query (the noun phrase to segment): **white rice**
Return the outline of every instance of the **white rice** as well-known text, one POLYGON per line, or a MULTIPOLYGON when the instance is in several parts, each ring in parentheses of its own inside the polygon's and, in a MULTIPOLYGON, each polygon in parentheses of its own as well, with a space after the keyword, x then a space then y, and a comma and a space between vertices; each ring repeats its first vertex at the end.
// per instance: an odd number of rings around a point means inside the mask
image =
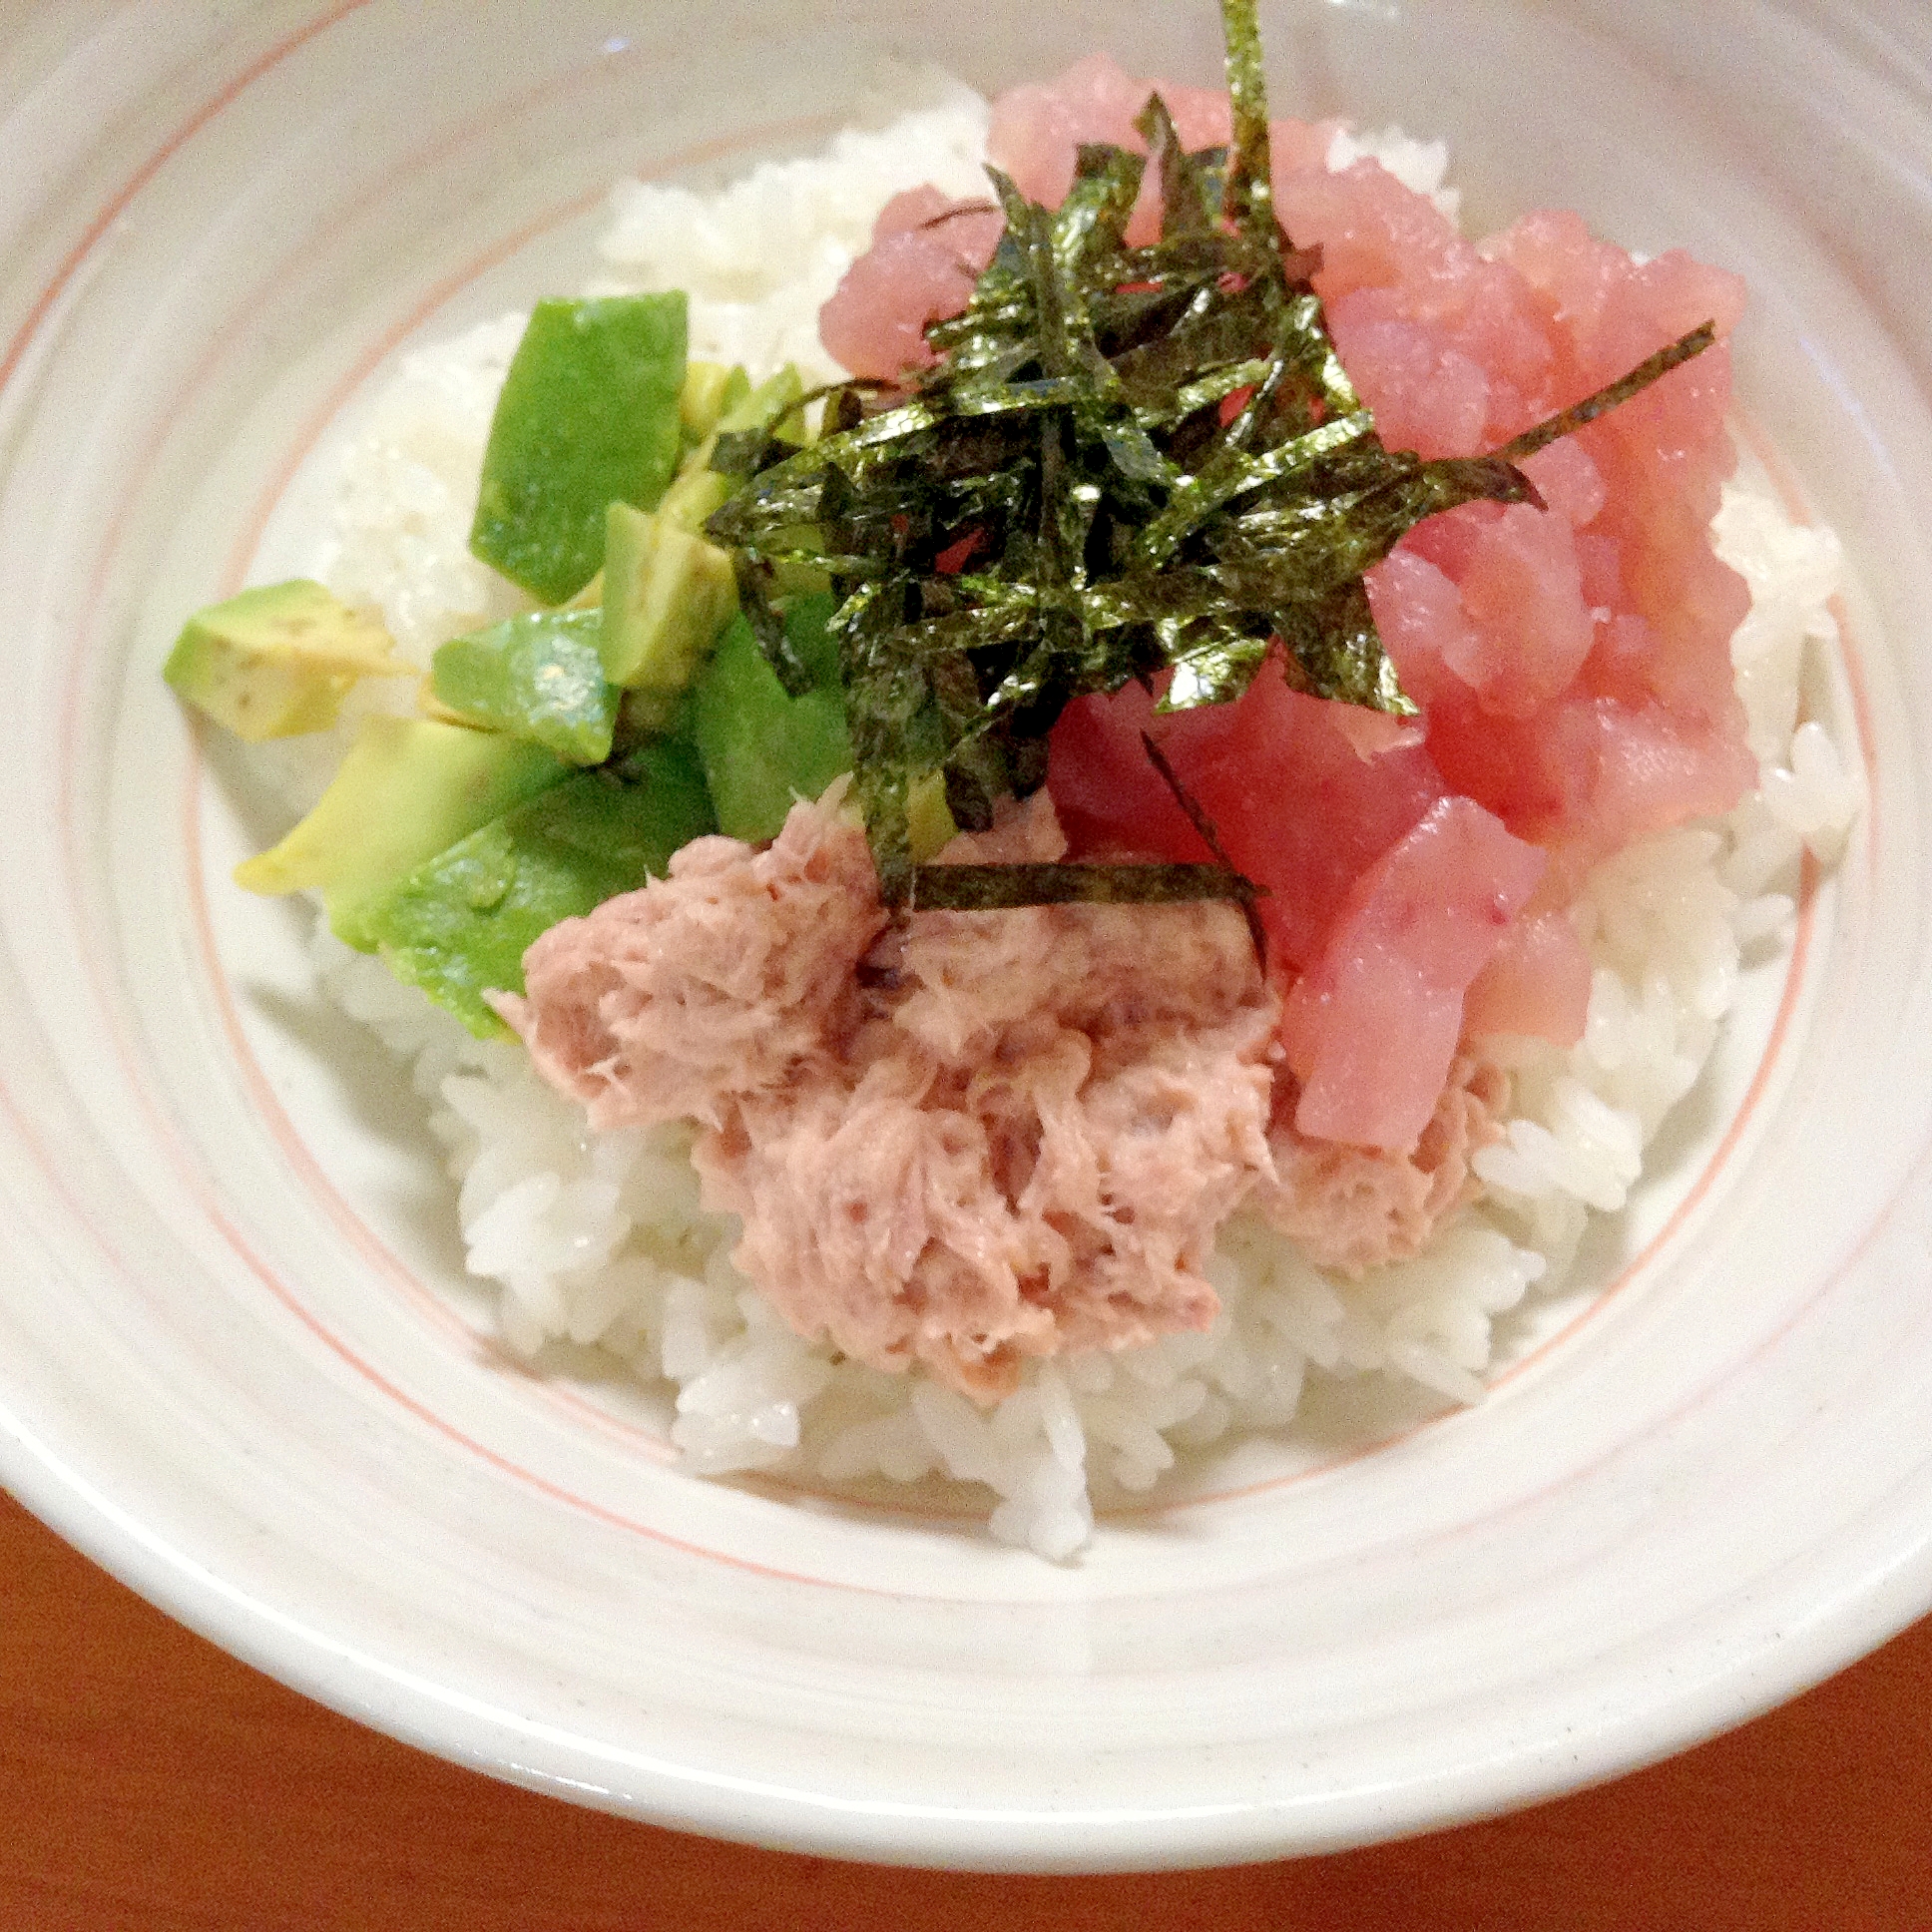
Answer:
MULTIPOLYGON (((1573 1051, 1523 1039, 1489 1043, 1515 1083, 1506 1136, 1475 1161, 1489 1193, 1445 1227, 1427 1253, 1354 1282, 1324 1274, 1259 1223, 1235 1218, 1208 1270, 1223 1305, 1211 1331, 1031 1365, 1018 1392, 988 1412, 920 1375, 888 1376, 795 1337, 729 1264, 735 1225, 702 1211, 682 1128, 590 1134, 578 1108, 542 1085, 517 1045, 479 1042, 379 965, 319 934, 316 954, 325 991, 408 1061, 455 1180, 470 1271, 498 1284, 502 1336, 527 1356, 555 1342, 598 1343, 677 1396, 673 1438, 696 1473, 771 1470, 834 1483, 947 1479, 990 1493, 992 1535, 1063 1561, 1091 1537, 1095 1504, 1147 1492, 1183 1455, 1291 1422, 1311 1380, 1390 1377, 1459 1404, 1478 1401, 1511 1311, 1564 1282, 1590 1214, 1617 1212, 1638 1181, 1644 1148, 1704 1067, 1747 952, 1786 943, 1801 849, 1831 859, 1861 803, 1858 777, 1820 723, 1799 717, 1807 662, 1836 648, 1830 600, 1841 562, 1831 534, 1795 527, 1767 497, 1730 489, 1716 525, 1721 553, 1749 582, 1753 603, 1732 650, 1762 783, 1729 817, 1646 840, 1598 869, 1575 913, 1597 964, 1585 1038, 1573 1051)), ((842 134, 823 158, 765 166, 717 196, 631 183, 615 191, 602 287, 684 287, 692 293, 693 353, 766 368, 787 358, 827 374, 815 317, 891 193, 929 178, 953 194, 978 192, 987 108, 964 89, 944 87, 893 124, 842 134)), ((425 665, 434 645, 518 606, 465 546, 491 406, 524 318, 512 315, 408 360, 346 455, 327 576, 343 597, 381 610, 403 651, 425 665)), ((1373 153, 1454 212, 1443 149, 1390 134, 1336 137, 1330 167, 1373 153)), ((291 801, 317 785, 327 745, 285 757, 291 801)))

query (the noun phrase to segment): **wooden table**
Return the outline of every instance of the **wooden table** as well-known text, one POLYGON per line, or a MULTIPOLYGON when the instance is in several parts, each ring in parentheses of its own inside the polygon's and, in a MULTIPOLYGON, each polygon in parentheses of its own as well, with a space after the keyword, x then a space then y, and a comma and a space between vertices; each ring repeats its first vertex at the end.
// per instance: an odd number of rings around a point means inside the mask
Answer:
POLYGON ((652 1829, 500 1785, 356 1726, 236 1663, 123 1590, 0 1494, 0 1932, 133 1932, 393 1929, 402 1932, 595 1932, 663 1927, 685 1932, 973 1931, 1320 1932, 1905 1932, 1932 1927, 1932 1619, 1834 1681, 1742 1730, 1612 1785, 1497 1821, 1346 1855, 1204 1873, 1057 1880, 906 1873, 750 1850, 652 1829))

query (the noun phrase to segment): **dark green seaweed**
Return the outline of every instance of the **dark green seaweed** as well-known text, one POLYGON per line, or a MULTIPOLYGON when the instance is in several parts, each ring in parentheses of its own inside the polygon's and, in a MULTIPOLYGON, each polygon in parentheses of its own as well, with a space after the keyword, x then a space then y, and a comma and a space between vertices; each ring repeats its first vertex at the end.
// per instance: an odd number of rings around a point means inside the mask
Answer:
POLYGON ((993 865, 929 864, 912 867, 908 909, 999 910, 1021 905, 1092 903, 1149 904, 1217 899, 1246 903, 1260 890, 1237 872, 1223 865, 1166 864, 1094 864, 1061 862, 993 865))

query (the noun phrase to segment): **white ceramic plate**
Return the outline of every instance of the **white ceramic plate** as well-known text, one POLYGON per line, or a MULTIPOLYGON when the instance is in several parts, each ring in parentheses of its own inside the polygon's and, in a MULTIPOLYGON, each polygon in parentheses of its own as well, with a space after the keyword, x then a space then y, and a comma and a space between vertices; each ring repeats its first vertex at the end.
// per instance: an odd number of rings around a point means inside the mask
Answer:
POLYGON ((265 829, 155 678, 180 616, 312 540, 318 456, 400 347, 583 279, 580 250, 604 184, 626 171, 719 173, 823 139, 881 56, 921 56, 993 88, 1107 45, 1132 69, 1212 79, 1218 36, 1205 0, 1141 7, 972 0, 853 10, 808 0, 733 0, 704 10, 598 0, 353 0, 76 7, 26 4, 0 22, 0 587, 11 691, 0 724, 0 1476, 40 1514, 146 1594, 235 1652, 345 1711, 500 1775, 662 1821, 835 1853, 964 1865, 1091 1869, 1277 1855, 1416 1830, 1603 1777, 1751 1715, 1931 1607, 1932 1071, 1921 772, 1932 767, 1932 578, 1918 513, 1932 498, 1922 281, 1932 242, 1931 36, 1916 12, 1638 1, 1365 0, 1270 9, 1277 106, 1448 135, 1478 224, 1556 202, 1638 248, 1683 244, 1747 274, 1756 298, 1739 353, 1742 402, 1785 487, 1844 534, 1854 570, 1845 707, 1874 802, 1837 878, 1810 900, 1795 961, 1759 978, 1715 1078, 1630 1223, 1597 1257, 1616 1290, 1533 1352, 1484 1406, 1361 1452, 1279 1461, 1104 1528, 1089 1561, 1063 1570, 997 1548, 955 1521, 684 1477, 648 1427, 596 1391, 532 1380, 482 1341, 433 1162, 388 1069, 309 997, 289 917, 228 891, 226 863, 265 829))

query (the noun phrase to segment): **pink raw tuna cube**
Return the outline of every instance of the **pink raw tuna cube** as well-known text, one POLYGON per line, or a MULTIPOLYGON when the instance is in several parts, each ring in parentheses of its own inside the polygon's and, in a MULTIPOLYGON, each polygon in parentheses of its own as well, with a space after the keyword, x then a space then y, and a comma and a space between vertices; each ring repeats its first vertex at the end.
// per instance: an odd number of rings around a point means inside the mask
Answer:
POLYGON ((1185 789, 1203 807, 1231 863, 1267 891, 1258 906, 1274 962, 1302 966, 1319 951, 1330 921, 1358 876, 1445 795, 1443 783, 1411 723, 1290 691, 1276 666, 1269 665, 1238 702, 1168 717, 1155 716, 1153 698, 1133 684, 1111 698, 1089 698, 1070 706, 1053 731, 1049 788, 1077 851, 1127 850, 1189 862, 1211 856, 1151 765, 1140 740, 1144 729, 1157 738, 1185 789))
POLYGON ((1002 227, 1001 218, 970 203, 956 203, 929 184, 893 197, 875 223, 873 246, 853 262, 820 312, 820 336, 828 353, 854 375, 894 381, 906 370, 930 367, 936 358, 922 333, 926 323, 956 314, 966 305, 978 276, 996 247, 1002 227))
POLYGON ((1547 855, 1513 837, 1495 817, 1464 797, 1445 799, 1354 883, 1319 957, 1293 989, 1285 1006, 1280 1035, 1289 1066, 1302 1084, 1293 1126, 1306 1136, 1401 1152, 1413 1147, 1435 1110, 1461 1035, 1464 991, 1492 956, 1544 873, 1547 855))
POLYGON ((1505 932, 1494 955, 1471 982, 1463 1002, 1463 1028, 1466 1038, 1502 1033, 1543 1037, 1562 1047, 1572 1047, 1582 1039, 1587 1017, 1593 970, 1589 954, 1568 914, 1556 910, 1522 914, 1505 932))

